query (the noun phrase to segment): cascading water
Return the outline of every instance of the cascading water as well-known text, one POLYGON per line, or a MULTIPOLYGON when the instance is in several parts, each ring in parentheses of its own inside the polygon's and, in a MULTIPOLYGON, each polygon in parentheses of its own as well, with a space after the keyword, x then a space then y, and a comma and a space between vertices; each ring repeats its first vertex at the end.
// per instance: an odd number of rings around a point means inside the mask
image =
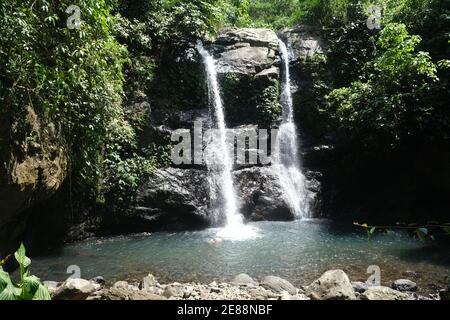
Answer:
POLYGON ((210 199, 212 208, 215 208, 217 213, 212 215, 215 222, 225 219, 225 227, 218 232, 218 237, 223 238, 236 240, 245 239, 253 236, 255 230, 245 225, 242 216, 239 212, 234 188, 232 175, 233 159, 230 153, 227 142, 227 132, 223 105, 221 97, 215 62, 213 58, 204 48, 200 41, 196 47, 203 60, 207 77, 209 104, 210 109, 209 115, 212 126, 217 127, 210 139, 204 155, 205 160, 208 170, 208 181, 210 189, 210 199))
POLYGON ((283 191, 286 201, 295 217, 300 218, 308 217, 308 195, 305 186, 306 179, 301 171, 298 153, 299 147, 297 139, 297 132, 294 120, 292 91, 291 90, 291 85, 289 61, 289 56, 287 48, 284 42, 279 39, 284 77, 282 81, 281 103, 282 107, 283 120, 278 132, 273 159, 273 168, 279 180, 280 185, 283 191))

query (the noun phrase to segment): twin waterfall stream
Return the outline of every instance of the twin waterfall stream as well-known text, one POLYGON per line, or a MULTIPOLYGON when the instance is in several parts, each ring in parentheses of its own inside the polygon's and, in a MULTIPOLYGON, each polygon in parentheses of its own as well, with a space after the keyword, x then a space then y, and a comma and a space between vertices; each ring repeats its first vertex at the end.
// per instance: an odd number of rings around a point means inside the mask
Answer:
MULTIPOLYGON (((205 160, 208 171, 208 182, 210 190, 210 203, 212 211, 212 218, 214 223, 224 222, 224 227, 218 230, 217 239, 242 240, 254 237, 257 233, 257 229, 244 224, 243 215, 240 213, 232 176, 234 153, 230 155, 230 149, 227 144, 227 129, 223 105, 217 73, 215 60, 199 41, 196 47, 203 60, 207 77, 209 104, 209 115, 210 125, 216 130, 205 151, 205 160)), ((287 203, 290 209, 296 218, 307 217, 307 200, 305 188, 305 178, 299 167, 298 146, 296 128, 294 121, 293 104, 290 76, 288 51, 286 45, 280 40, 280 47, 284 77, 282 84, 281 100, 283 119, 278 132, 275 145, 275 150, 272 150, 272 169, 274 174, 278 179, 287 203)))
POLYGON ((307 218, 309 213, 307 192, 305 186, 305 177, 301 171, 298 153, 299 149, 296 126, 294 120, 293 102, 291 84, 289 61, 289 54, 285 43, 279 40, 284 76, 282 83, 281 102, 283 120, 278 133, 273 160, 272 166, 275 171, 284 194, 285 194, 285 199, 296 218, 307 218))

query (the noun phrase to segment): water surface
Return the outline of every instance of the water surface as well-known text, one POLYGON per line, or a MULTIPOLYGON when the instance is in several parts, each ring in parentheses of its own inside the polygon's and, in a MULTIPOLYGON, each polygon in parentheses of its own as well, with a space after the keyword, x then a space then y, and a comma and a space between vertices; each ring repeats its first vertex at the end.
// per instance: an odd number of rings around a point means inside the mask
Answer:
POLYGON ((260 280, 264 275, 276 275, 287 279, 298 286, 306 285, 319 276, 326 270, 340 268, 348 273, 352 281, 365 280, 370 276, 366 272, 369 266, 376 265, 381 268, 382 284, 390 284, 392 280, 406 277, 416 281, 424 292, 432 292, 436 285, 444 285, 450 275, 450 252, 445 248, 430 247, 407 234, 395 233, 389 235, 379 234, 370 243, 362 230, 348 226, 344 229, 326 220, 304 220, 292 222, 271 222, 251 223, 252 228, 257 230, 256 237, 242 241, 215 241, 218 230, 214 229, 193 232, 145 234, 96 239, 69 245, 50 256, 33 258, 32 271, 43 279, 61 281, 68 277, 66 273, 68 266, 75 265, 80 267, 82 278, 89 278, 100 275, 109 281, 128 279, 139 279, 147 273, 152 273, 163 281, 191 281, 206 282, 231 280, 234 275, 244 272, 260 280))

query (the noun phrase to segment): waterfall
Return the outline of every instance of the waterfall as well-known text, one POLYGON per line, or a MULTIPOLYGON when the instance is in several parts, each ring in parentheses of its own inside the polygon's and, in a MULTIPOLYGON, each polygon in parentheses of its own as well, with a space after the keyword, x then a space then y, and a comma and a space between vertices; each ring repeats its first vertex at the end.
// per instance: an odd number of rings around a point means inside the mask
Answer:
POLYGON ((218 236, 222 238, 239 239, 248 238, 252 233, 252 228, 248 227, 244 225, 243 217, 239 212, 233 182, 232 173, 234 154, 230 154, 230 149, 227 143, 227 129, 225 119, 223 103, 221 97, 215 62, 213 58, 204 48, 200 41, 196 47, 203 60, 207 77, 209 104, 209 116, 212 126, 216 128, 211 136, 205 152, 205 160, 208 171, 208 182, 210 189, 210 196, 211 206, 216 213, 212 213, 214 222, 225 220, 225 227, 219 231, 218 236))
POLYGON ((283 191, 285 199, 295 217, 300 218, 308 217, 308 197, 305 185, 306 178, 301 171, 299 157, 298 153, 299 149, 296 126, 294 121, 293 102, 291 87, 289 60, 289 56, 287 48, 284 42, 279 39, 279 44, 281 52, 283 77, 281 88, 282 122, 279 129, 276 141, 273 159, 273 168, 279 180, 280 185, 283 191))

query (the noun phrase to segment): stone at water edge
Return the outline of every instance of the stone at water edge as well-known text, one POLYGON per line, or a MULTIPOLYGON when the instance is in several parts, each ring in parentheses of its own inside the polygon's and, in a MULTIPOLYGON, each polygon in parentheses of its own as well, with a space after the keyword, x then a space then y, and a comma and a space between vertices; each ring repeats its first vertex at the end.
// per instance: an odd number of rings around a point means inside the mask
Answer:
POLYGON ((96 288, 90 281, 82 279, 71 279, 73 278, 67 280, 55 290, 53 297, 54 300, 85 300, 89 295, 93 294, 96 290, 96 288))
POLYGON ((448 301, 450 300, 450 286, 449 288, 442 290, 439 292, 439 297, 441 300, 448 301))
POLYGON ((362 300, 412 300, 411 296, 405 293, 394 290, 388 287, 378 286, 372 286, 374 287, 369 287, 369 289, 360 296, 361 301, 362 300))
POLYGON ((102 290, 100 296, 100 300, 165 300, 165 298, 159 295, 152 293, 140 290, 134 290, 133 286, 128 285, 125 287, 123 283, 106 290, 102 290))
POLYGON ((274 276, 266 276, 263 280, 260 285, 264 288, 268 290, 270 290, 276 293, 281 293, 284 291, 288 292, 289 294, 293 295, 297 294, 297 290, 291 283, 284 279, 274 276))
POLYGON ((351 282, 353 288, 355 292, 362 293, 364 293, 369 287, 370 286, 366 283, 362 282, 351 282))
POLYGON ((178 297, 184 297, 184 293, 182 288, 178 286, 172 285, 170 285, 166 287, 163 293, 163 295, 165 298, 178 297))
POLYGON ((126 281, 117 281, 113 286, 112 288, 122 290, 139 291, 139 290, 138 286, 137 286, 130 284, 126 281))
POLYGON ((150 289, 158 285, 158 281, 156 279, 152 274, 148 274, 147 276, 143 278, 139 285, 139 289, 146 291, 152 290, 150 289))
POLYGON ((311 285, 307 286, 305 292, 307 296, 312 297, 316 299, 319 298, 323 300, 355 300, 356 298, 352 285, 348 277, 344 271, 340 270, 331 270, 326 272, 318 279, 314 281, 311 285))
POLYGON ((256 286, 259 284, 255 280, 248 275, 244 273, 238 274, 240 275, 235 276, 231 282, 232 284, 237 285, 252 285, 256 286))
POLYGON ((47 288, 50 294, 53 295, 56 291, 60 283, 59 283, 55 281, 44 281, 43 283, 47 288))
POLYGON ((90 282, 98 284, 102 286, 103 285, 106 283, 105 279, 101 276, 96 276, 98 277, 93 277, 95 278, 90 279, 90 282))
POLYGON ((410 280, 406 279, 401 279, 394 281, 391 286, 392 289, 403 292, 404 291, 416 291, 417 289, 417 284, 414 282, 410 280))

